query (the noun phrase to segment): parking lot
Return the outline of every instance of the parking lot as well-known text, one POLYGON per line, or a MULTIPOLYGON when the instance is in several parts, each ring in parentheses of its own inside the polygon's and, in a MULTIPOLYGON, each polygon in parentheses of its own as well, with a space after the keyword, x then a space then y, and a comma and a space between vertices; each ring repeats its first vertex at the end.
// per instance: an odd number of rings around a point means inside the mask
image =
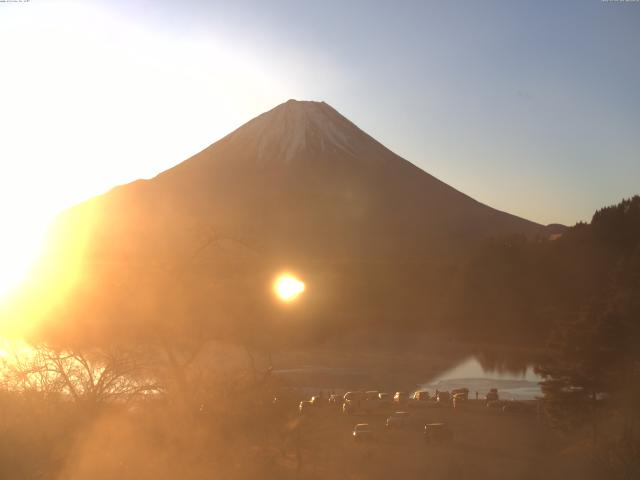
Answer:
POLYGON ((409 412, 406 425, 398 428, 387 428, 384 423, 397 406, 392 404, 387 409, 376 413, 348 415, 341 412, 339 407, 324 403, 301 415, 291 415, 287 454, 284 458, 301 478, 341 478, 352 479, 405 477, 410 478, 492 478, 561 478, 570 466, 560 461, 558 456, 560 441, 546 426, 539 421, 534 408, 525 413, 504 412, 500 409, 487 408, 484 401, 469 400, 462 409, 432 404, 422 407, 404 405, 402 409, 409 412), (453 434, 452 441, 425 443, 424 424, 444 422, 453 434), (373 434, 365 441, 354 441, 352 432, 355 424, 368 423, 373 434))

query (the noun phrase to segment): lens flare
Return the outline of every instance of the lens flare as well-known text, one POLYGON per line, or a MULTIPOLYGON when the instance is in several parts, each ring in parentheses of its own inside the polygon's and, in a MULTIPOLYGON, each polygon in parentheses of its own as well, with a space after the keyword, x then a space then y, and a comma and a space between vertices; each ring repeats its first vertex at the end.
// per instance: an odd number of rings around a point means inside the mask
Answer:
POLYGON ((274 291, 279 299, 285 302, 290 302, 297 298, 305 289, 305 284, 295 276, 287 273, 279 275, 274 283, 274 291))

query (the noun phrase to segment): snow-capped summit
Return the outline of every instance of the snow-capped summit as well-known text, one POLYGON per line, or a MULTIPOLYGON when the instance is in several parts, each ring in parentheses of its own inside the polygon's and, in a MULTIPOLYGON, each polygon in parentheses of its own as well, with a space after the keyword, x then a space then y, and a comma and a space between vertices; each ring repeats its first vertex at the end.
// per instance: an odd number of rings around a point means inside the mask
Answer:
POLYGON ((259 116, 234 133, 231 137, 235 137, 237 132, 241 132, 243 137, 249 136, 257 142, 257 161, 278 159, 286 163, 290 162, 300 153, 307 149, 317 151, 335 152, 340 151, 353 155, 357 153, 359 144, 365 134, 325 102, 307 101, 298 101, 292 99, 259 116))

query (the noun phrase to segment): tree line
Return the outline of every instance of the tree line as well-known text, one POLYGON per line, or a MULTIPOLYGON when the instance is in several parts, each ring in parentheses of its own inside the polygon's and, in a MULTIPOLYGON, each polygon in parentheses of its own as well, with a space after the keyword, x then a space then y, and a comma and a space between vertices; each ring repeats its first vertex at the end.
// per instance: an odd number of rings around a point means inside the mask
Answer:
POLYGON ((542 386, 545 407, 553 424, 567 434, 581 432, 592 440, 594 456, 609 473, 614 472, 621 478, 640 478, 640 196, 636 196, 596 211, 589 223, 578 223, 555 239, 527 239, 521 236, 493 240, 478 249, 462 270, 452 311, 456 329, 471 339, 500 340, 525 346, 544 345, 546 353, 536 369, 543 378, 542 386))

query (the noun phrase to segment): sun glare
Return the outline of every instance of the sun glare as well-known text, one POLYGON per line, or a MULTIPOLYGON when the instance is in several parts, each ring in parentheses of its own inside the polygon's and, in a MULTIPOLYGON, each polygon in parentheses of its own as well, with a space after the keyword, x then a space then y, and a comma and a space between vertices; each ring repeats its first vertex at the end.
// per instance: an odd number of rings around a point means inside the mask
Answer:
POLYGON ((68 299, 68 295, 78 283, 83 267, 85 248, 95 222, 101 218, 99 211, 92 203, 77 208, 73 214, 59 216, 53 227, 46 229, 33 228, 28 235, 23 232, 17 232, 15 241, 11 245, 5 238, 2 242, 2 246, 10 245, 11 249, 0 249, 0 337, 20 338, 37 328, 45 317, 68 299))
POLYGON ((36 260, 43 249, 48 225, 61 212, 118 184, 152 176, 194 153, 244 118, 283 98, 289 88, 276 73, 259 67, 252 52, 232 46, 223 33, 174 37, 171 30, 150 31, 146 25, 126 20, 117 9, 86 2, 32 2, 29 8, 3 9, 0 18, 0 56, 3 60, 3 70, 12 74, 3 76, 3 87, 0 91, 0 130, 3 134, 0 150, 0 214, 3 229, 0 241, 0 304, 30 281, 36 260), (183 126, 183 118, 189 118, 189 129, 183 126))
POLYGON ((287 302, 293 301, 295 299, 305 290, 305 283, 296 277, 296 276, 286 273, 277 277, 274 283, 274 291, 280 300, 287 302))
POLYGON ((35 221, 28 225, 23 221, 12 225, 13 229, 4 235, 0 252, 0 301, 5 299, 24 281, 42 249, 45 233, 46 221, 42 221, 40 226, 35 221))

